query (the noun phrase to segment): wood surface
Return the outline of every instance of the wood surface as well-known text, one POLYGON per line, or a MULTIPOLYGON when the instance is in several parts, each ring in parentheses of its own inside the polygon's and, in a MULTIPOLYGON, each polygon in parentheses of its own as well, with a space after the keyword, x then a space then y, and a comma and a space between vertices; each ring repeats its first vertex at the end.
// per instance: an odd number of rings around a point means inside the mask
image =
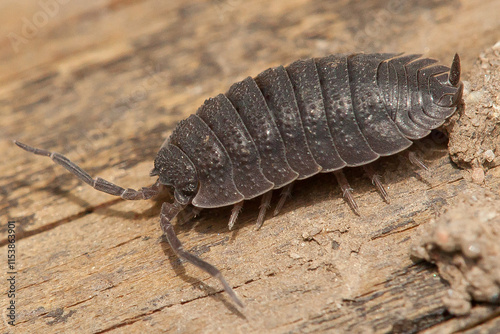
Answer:
MULTIPOLYGON (((269 214, 261 230, 254 231, 259 201, 247 202, 233 232, 227 230, 230 208, 207 210, 191 223, 174 226, 186 248, 220 269, 247 307, 237 309, 214 278, 177 258, 161 235, 158 217, 162 201, 126 201, 95 191, 46 158, 31 155, 15 147, 13 139, 67 155, 95 177, 100 176, 125 187, 139 188, 155 182, 149 175, 156 152, 178 122, 197 110, 206 98, 226 91, 232 83, 271 67, 301 58, 352 52, 392 52, 423 53, 449 65, 455 52, 461 54, 465 81, 481 51, 500 40, 500 0, 473 1, 289 1, 195 0, 162 2, 125 0, 81 2, 46 1, 1 2, 0 95, 0 208, 2 269, 6 267, 7 220, 16 221, 17 307, 16 327, 8 326, 5 314, 6 297, 3 293, 1 333, 81 333, 207 332, 256 333, 348 332, 369 333, 449 333, 454 331, 497 333, 500 323, 499 308, 486 304, 476 305, 469 316, 454 318, 442 304, 449 287, 431 264, 413 262, 409 255, 411 245, 419 239, 419 229, 453 205, 460 194, 482 188, 469 182, 468 174, 450 161, 445 142, 429 137, 415 146, 430 169, 421 171, 401 156, 386 158, 374 164, 388 190, 391 204, 385 203, 360 169, 346 170, 362 215, 355 215, 344 200, 332 174, 324 174, 296 183, 292 197, 278 216, 269 214)), ((497 192, 500 187, 500 168, 489 169, 483 186, 497 192)), ((7 269, 1 270, 0 280, 5 283, 7 269)))

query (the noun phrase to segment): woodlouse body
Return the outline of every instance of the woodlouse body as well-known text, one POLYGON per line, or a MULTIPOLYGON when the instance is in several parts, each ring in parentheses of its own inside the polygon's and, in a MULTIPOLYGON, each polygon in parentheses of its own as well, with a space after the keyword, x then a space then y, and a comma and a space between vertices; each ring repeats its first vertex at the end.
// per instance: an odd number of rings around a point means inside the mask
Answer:
MULTIPOLYGON (((462 96, 463 86, 460 80, 460 62, 457 54, 450 68, 436 64, 435 60, 413 55, 383 54, 356 54, 351 55, 333 55, 322 58, 299 60, 285 67, 281 66, 264 71, 254 78, 249 77, 231 86, 228 92, 207 100, 195 114, 180 122, 172 134, 163 144, 155 160, 151 176, 159 176, 155 184, 140 190, 125 189, 100 178, 93 179, 90 175, 62 155, 16 142, 18 146, 32 153, 48 156, 94 188, 129 200, 148 199, 157 195, 165 186, 174 191, 174 204, 164 203, 160 217, 161 228, 176 254, 218 278, 236 303, 242 304, 216 268, 184 250, 170 223, 189 203, 198 208, 213 208, 235 204, 229 224, 231 228, 244 201, 264 194, 257 224, 261 227, 272 189, 285 188, 275 214, 283 204, 294 180, 307 178, 320 172, 334 172, 351 205, 356 209, 347 181, 340 170, 345 167, 364 166, 382 156, 392 155, 408 148, 414 140, 423 138, 455 112, 462 96)), ((373 172, 369 173, 384 195, 383 188, 373 172)))
POLYGON ((200 208, 214 208, 233 204, 259 196, 270 190, 280 188, 298 179, 303 179, 321 172, 331 172, 347 167, 367 165, 381 156, 392 155, 408 148, 414 140, 425 137, 454 113, 462 93, 462 86, 456 78, 448 82, 450 68, 433 64, 437 61, 415 55, 377 54, 360 54, 347 56, 334 55, 317 59, 299 60, 286 67, 282 66, 266 70, 253 79, 249 77, 231 86, 228 92, 207 100, 196 113, 180 123, 158 153, 152 175, 158 175, 161 183, 175 188, 175 199, 182 205, 191 204, 200 208))

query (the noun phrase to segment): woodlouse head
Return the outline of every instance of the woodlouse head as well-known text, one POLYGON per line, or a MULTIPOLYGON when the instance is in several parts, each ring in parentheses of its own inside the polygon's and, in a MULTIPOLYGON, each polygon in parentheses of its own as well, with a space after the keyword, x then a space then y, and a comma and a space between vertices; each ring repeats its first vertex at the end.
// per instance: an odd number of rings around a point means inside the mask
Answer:
POLYGON ((160 149, 154 162, 154 168, 149 175, 154 176, 159 176, 159 180, 161 184, 174 188, 174 196, 177 202, 184 205, 189 204, 197 192, 199 183, 196 169, 191 161, 177 146, 166 144, 160 149))

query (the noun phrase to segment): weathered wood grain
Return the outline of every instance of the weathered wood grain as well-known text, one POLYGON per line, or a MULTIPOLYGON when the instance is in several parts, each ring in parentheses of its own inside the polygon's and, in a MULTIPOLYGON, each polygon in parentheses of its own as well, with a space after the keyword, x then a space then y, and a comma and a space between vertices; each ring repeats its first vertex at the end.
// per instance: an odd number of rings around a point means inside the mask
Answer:
MULTIPOLYGON (((10 140, 14 139, 65 154, 94 175, 127 187, 141 187, 155 181, 148 176, 156 152, 177 122, 195 111, 204 99, 226 91, 231 83, 278 64, 287 64, 295 59, 341 52, 403 51, 428 54, 446 62, 458 51, 463 59, 464 78, 480 51, 500 40, 499 1, 447 1, 403 2, 367 1, 363 2, 261 1, 168 1, 103 1, 66 3, 30 36, 23 36, 23 24, 45 10, 37 3, 3 2, 0 6, 3 36, 0 52, 0 192, 1 254, 6 254, 6 222, 16 220, 17 295, 17 327, 8 327, 3 310, 1 332, 18 332, 277 332, 415 332, 426 329, 443 333, 463 329, 491 331, 498 328, 498 308, 473 309, 470 321, 451 317, 441 300, 448 288, 431 265, 412 263, 408 248, 418 238, 417 229, 455 203, 455 197, 474 186, 464 179, 464 173, 451 163, 444 144, 429 139, 420 143, 430 171, 419 171, 402 157, 387 158, 375 164, 389 190, 391 204, 385 203, 359 169, 346 171, 362 214, 358 218, 344 201, 332 175, 321 175, 298 183, 280 215, 268 218, 261 230, 254 232, 258 200, 246 204, 234 231, 227 231, 230 209, 209 210, 191 224, 174 226, 185 247, 218 267, 246 304, 245 310, 237 310, 214 279, 177 259, 161 236, 158 219, 161 201, 126 202, 88 188, 48 159, 32 156, 16 148, 10 140), (11 32, 27 40, 13 48, 11 32)), ((499 192, 500 170, 497 166, 486 174, 485 186, 499 192)), ((1 270, 0 281, 5 282, 6 270, 1 270)))

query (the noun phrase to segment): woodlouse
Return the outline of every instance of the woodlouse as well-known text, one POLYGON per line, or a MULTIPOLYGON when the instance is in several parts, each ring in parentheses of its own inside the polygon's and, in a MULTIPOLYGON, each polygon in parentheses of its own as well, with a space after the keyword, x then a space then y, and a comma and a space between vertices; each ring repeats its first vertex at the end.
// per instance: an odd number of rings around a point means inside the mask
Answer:
MULTIPOLYGON (((179 123, 171 135, 162 145, 155 160, 150 176, 158 176, 158 180, 150 187, 145 187, 140 190, 125 189, 101 178, 94 178, 64 156, 15 141, 22 149, 38 155, 47 156, 96 189, 129 200, 148 199, 158 195, 163 188, 173 191, 174 203, 163 203, 160 218, 161 228, 175 253, 220 280, 226 291, 239 306, 243 305, 217 268, 184 250, 170 222, 189 204, 198 209, 234 205, 229 224, 231 229, 244 201, 262 195, 262 202, 257 222, 258 228, 262 225, 273 189, 284 188, 274 214, 279 211, 291 189, 294 180, 307 178, 320 172, 334 172, 345 196, 355 211, 357 207, 351 195, 349 185, 341 171, 343 167, 364 166, 383 156, 392 155, 408 148, 414 140, 422 138, 438 127, 455 112, 462 96, 463 85, 460 81, 460 58, 455 55, 451 68, 435 64, 436 60, 414 55, 388 54, 372 54, 333 55, 322 58, 299 60, 285 67, 270 68, 253 78, 249 77, 232 85, 227 93, 206 100, 196 113, 179 123)), ((368 173, 386 199, 385 190, 371 169, 367 168, 368 173)))

